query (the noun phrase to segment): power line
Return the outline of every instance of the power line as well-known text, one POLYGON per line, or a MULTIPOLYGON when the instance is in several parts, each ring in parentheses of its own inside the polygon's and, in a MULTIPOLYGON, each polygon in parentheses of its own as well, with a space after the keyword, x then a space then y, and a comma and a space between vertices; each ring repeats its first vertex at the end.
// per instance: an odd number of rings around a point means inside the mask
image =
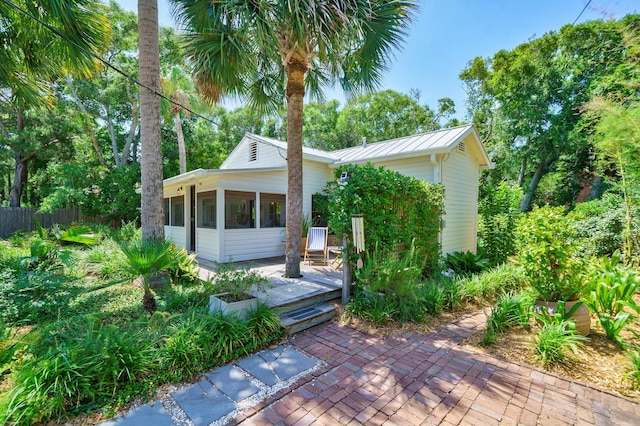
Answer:
POLYGON ((9 0, 2 0, 4 3, 37 22, 62 39, 71 44, 85 53, 91 56, 138 86, 146 89, 162 99, 166 100, 171 104, 181 108, 193 115, 208 121, 217 126, 218 123, 209 118, 202 115, 179 103, 173 100, 142 83, 108 61, 76 43, 63 34, 58 30, 52 26, 46 23, 14 3, 9 0))
POLYGON ((588 0, 584 7, 578 16, 573 22, 572 25, 575 25, 576 23, 577 22, 588 7, 590 4, 592 0, 588 0))

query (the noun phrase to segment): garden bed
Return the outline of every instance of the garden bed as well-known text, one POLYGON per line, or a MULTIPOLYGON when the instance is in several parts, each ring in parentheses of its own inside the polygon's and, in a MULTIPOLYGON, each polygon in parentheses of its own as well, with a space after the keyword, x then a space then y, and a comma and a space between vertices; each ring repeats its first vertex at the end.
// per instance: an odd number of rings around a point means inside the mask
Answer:
MULTIPOLYGON (((599 387, 619 394, 632 399, 640 403, 640 391, 633 388, 632 384, 625 378, 629 364, 627 352, 621 349, 614 343, 607 339, 602 330, 596 327, 596 321, 592 319, 592 331, 589 337, 589 341, 585 342, 583 351, 577 355, 573 361, 552 366, 547 370, 558 375, 599 387)), ((484 333, 477 333, 473 335, 463 343, 464 348, 478 353, 482 353, 537 367, 532 341, 536 329, 533 319, 529 329, 514 327, 500 334, 497 340, 494 344, 484 347, 479 345, 484 333)), ((630 342, 635 337, 628 331, 623 331, 622 336, 625 341, 630 342)), ((636 324, 636 332, 640 330, 636 324)))

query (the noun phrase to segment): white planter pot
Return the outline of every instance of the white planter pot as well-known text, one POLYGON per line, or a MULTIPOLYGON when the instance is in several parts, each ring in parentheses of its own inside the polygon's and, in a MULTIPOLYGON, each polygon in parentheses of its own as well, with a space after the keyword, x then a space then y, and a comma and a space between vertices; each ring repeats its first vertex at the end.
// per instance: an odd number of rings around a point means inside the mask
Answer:
POLYGON ((216 311, 219 311, 225 314, 234 314, 239 318, 245 320, 248 318, 249 310, 257 310, 258 299, 254 297, 254 298, 228 303, 218 297, 224 295, 210 295, 210 307, 209 312, 210 314, 216 311))

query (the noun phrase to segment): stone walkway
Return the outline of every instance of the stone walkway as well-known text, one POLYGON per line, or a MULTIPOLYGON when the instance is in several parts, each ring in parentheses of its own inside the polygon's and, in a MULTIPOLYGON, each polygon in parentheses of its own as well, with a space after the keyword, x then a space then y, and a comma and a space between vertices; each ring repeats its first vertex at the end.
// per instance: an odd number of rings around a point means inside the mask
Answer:
POLYGON ((395 425, 640 425, 640 406, 632 401, 602 390, 528 366, 469 351, 459 345, 464 339, 485 326, 484 314, 476 313, 467 315, 427 335, 411 334, 390 338, 378 338, 335 323, 326 323, 291 337, 289 345, 261 353, 213 371, 196 384, 172 394, 160 403, 144 406, 109 424, 124 425, 195 425, 213 424, 270 425, 334 425, 338 424, 395 425))

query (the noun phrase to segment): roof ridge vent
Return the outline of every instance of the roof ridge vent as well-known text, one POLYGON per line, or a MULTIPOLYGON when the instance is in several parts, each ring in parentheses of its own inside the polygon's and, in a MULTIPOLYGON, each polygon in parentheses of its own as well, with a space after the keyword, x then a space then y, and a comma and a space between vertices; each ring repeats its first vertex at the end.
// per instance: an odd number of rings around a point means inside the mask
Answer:
POLYGON ((362 147, 365 148, 367 147, 367 138, 368 137, 364 136, 362 138, 362 147))

